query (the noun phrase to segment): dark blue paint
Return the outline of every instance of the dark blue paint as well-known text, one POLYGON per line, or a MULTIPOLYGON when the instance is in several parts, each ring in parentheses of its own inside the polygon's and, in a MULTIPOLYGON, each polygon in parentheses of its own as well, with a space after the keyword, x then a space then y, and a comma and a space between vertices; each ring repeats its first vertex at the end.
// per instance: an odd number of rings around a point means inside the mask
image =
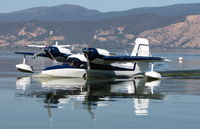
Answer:
POLYGON ((36 53, 30 52, 15 52, 15 54, 16 54, 29 55, 34 55, 36 53))
POLYGON ((162 58, 160 57, 149 57, 135 56, 105 56, 101 58, 106 61, 162 61, 162 58))
POLYGON ((105 56, 99 54, 96 48, 85 48, 84 47, 83 52, 85 55, 86 56, 87 55, 89 61, 91 61, 97 58, 101 58, 105 56))
POLYGON ((60 69, 64 69, 69 68, 67 69, 74 68, 78 68, 73 66, 72 66, 65 64, 63 65, 59 65, 47 67, 43 70, 49 70, 60 69))

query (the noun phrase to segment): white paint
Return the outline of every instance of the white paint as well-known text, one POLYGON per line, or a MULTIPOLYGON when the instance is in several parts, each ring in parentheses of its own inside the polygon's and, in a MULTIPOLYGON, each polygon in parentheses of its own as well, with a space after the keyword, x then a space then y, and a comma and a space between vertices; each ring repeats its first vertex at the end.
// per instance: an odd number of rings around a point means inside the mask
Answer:
POLYGON ((73 54, 70 52, 72 51, 66 48, 60 47, 59 46, 57 47, 61 53, 66 54, 73 54))
POLYGON ((104 49, 97 48, 97 50, 100 55, 109 56, 110 56, 110 52, 104 49))
POLYGON ((90 77, 102 77, 100 78, 105 77, 113 77, 117 76, 128 77, 132 77, 136 74, 142 72, 140 71, 130 71, 132 70, 128 71, 119 70, 121 71, 116 70, 118 71, 110 70, 87 70, 87 76, 90 77))
POLYGON ((76 54, 73 54, 67 57, 70 58, 78 58, 80 61, 87 62, 87 61, 86 57, 82 54, 78 54, 80 53, 76 54))
POLYGON ((34 72, 32 67, 29 65, 22 63, 24 64, 17 64, 16 67, 19 71, 23 71, 26 72, 24 71, 31 72, 33 73, 34 72))
POLYGON ((40 73, 52 76, 61 77, 73 77, 80 78, 81 76, 81 79, 84 75, 85 73, 86 75, 86 71, 85 69, 81 69, 73 68, 75 69, 71 68, 64 68, 60 69, 56 69, 48 70, 44 70, 40 73))
POLYGON ((149 41, 147 39, 141 38, 137 38, 135 41, 135 45, 133 50, 131 54, 131 56, 149 56, 150 55, 149 48, 149 41))
POLYGON ((63 68, 61 69, 44 70, 41 73, 46 75, 60 77, 73 77, 80 78, 84 77, 84 76, 87 72, 87 76, 90 77, 112 77, 117 76, 132 77, 136 74, 142 72, 140 71, 132 71, 134 70, 127 71, 119 70, 121 71, 107 70, 90 70, 82 69, 74 68, 76 69, 70 68, 63 68))
POLYGON ((50 79, 44 78, 46 79, 40 78, 39 82, 40 81, 42 85, 42 88, 51 89, 70 89, 81 88, 81 85, 82 87, 85 83, 85 80, 82 78, 66 78, 68 79, 64 78, 48 78, 50 79))
POLYGON ((157 72, 153 71, 148 71, 150 72, 146 72, 145 75, 146 76, 149 78, 160 79, 161 79, 161 75, 157 72))
POLYGON ((182 63, 183 61, 183 57, 179 57, 178 60, 179 63, 182 63))

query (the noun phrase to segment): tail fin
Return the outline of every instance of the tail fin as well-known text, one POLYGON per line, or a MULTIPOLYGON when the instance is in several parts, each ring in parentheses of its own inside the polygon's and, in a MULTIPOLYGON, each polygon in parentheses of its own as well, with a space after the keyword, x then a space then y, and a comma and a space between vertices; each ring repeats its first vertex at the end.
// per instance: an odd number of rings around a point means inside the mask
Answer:
POLYGON ((149 43, 147 39, 141 38, 137 38, 135 41, 135 46, 131 54, 131 56, 149 56, 150 55, 149 48, 149 43))
MULTIPOLYGON (((137 38, 135 42, 135 45, 133 51, 132 50, 131 56, 150 56, 149 47, 149 41, 147 39, 141 38, 137 38)), ((149 63, 147 62, 136 62, 137 66, 136 64, 136 70, 137 70, 141 72, 143 72, 147 70, 149 66, 149 63)))

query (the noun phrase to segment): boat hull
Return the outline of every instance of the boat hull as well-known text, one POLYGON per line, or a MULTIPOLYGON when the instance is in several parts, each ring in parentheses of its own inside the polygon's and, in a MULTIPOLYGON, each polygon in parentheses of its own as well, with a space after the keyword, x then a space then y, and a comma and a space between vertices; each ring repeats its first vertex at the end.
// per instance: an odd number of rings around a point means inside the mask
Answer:
POLYGON ((129 71, 115 71, 99 70, 90 70, 80 69, 66 68, 64 69, 58 69, 46 70, 42 71, 42 75, 43 74, 56 77, 60 77, 77 78, 87 78, 85 77, 92 78, 98 78, 115 77, 132 77, 139 72, 129 71))
POLYGON ((42 74, 53 76, 58 77, 62 77, 77 78, 84 78, 86 75, 86 70, 84 69, 70 68, 66 68, 62 69, 58 69, 44 70, 43 69, 42 74))
POLYGON ((132 77, 136 74, 138 73, 138 72, 131 70, 129 71, 125 70, 127 71, 119 70, 88 70, 87 73, 87 77, 91 78, 95 77, 98 78, 113 77, 132 77))

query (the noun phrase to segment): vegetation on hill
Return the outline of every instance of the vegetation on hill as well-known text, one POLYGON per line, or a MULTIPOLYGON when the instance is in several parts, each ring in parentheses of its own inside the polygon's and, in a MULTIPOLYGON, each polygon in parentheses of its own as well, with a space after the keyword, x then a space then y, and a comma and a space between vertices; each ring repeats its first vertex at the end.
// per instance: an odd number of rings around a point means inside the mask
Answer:
POLYGON ((41 7, 28 9, 9 13, 0 14, 0 47, 11 47, 24 46, 30 44, 47 44, 50 30, 54 30, 53 39, 58 41, 62 44, 91 44, 91 41, 94 46, 102 47, 100 46, 115 48, 123 46, 128 46, 132 44, 137 37, 143 37, 149 39, 153 46, 164 48, 199 48, 200 46, 198 43, 199 40, 198 29, 200 25, 200 14, 200 4, 177 4, 179 5, 174 5, 162 7, 140 8, 123 11, 115 12, 102 13, 96 10, 87 9, 83 7, 75 5, 65 5, 50 7, 41 7), (97 35, 96 39, 93 39, 94 35, 97 35))

